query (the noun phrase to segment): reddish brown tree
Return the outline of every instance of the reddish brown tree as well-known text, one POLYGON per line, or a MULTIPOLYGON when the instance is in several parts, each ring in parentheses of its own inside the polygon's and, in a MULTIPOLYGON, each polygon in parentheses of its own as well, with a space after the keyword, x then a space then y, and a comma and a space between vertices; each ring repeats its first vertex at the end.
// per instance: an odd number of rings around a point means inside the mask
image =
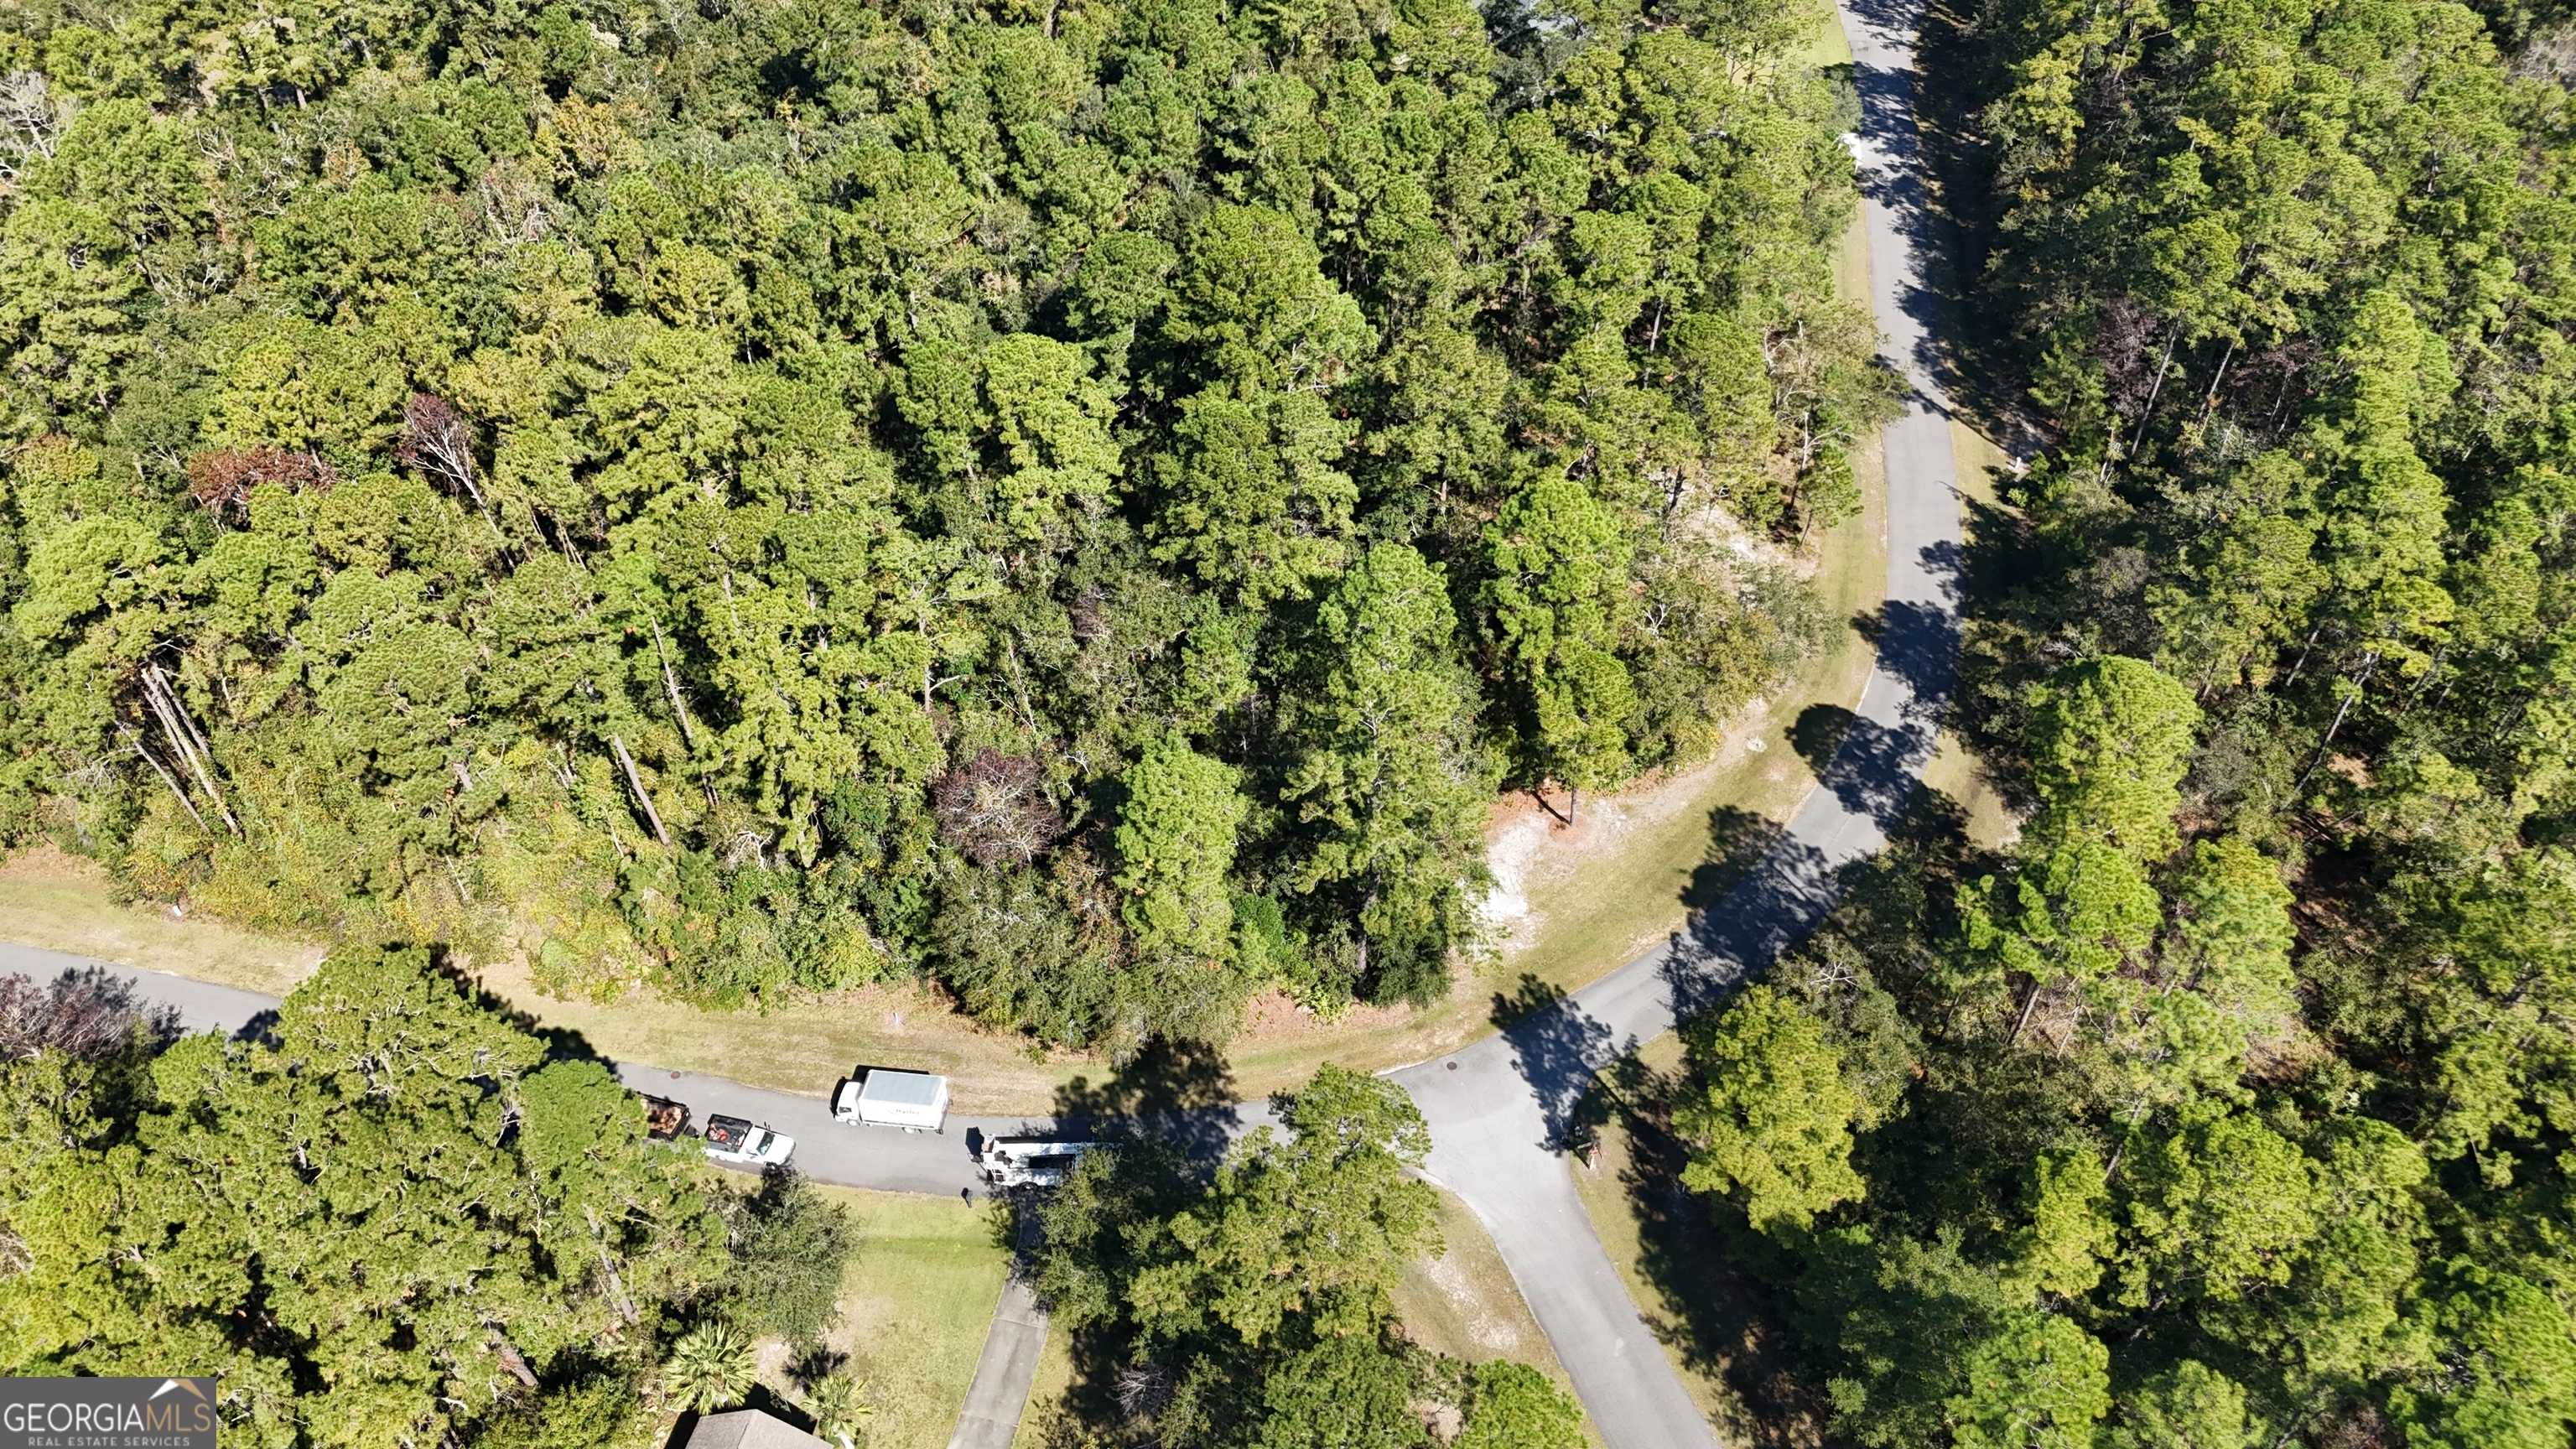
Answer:
POLYGON ((88 1058, 107 1056, 133 1041, 139 1032, 166 1038, 177 1034, 176 1012, 168 1007, 148 1007, 129 984, 101 968, 65 971, 44 986, 24 974, 0 975, 0 1063, 28 1059, 48 1049, 88 1058))
POLYGON ((192 495, 205 509, 236 523, 245 516, 248 496, 259 484, 275 482, 294 490, 326 490, 338 481, 334 470, 311 454, 266 446, 250 449, 219 449, 198 454, 188 460, 187 469, 192 495))
POLYGON ((933 804, 943 838, 978 865, 988 867, 1004 863, 1026 864, 1045 852, 1064 829, 1063 819, 1045 793, 1042 770, 1033 758, 1006 755, 988 746, 964 764, 945 773, 933 784, 933 804))

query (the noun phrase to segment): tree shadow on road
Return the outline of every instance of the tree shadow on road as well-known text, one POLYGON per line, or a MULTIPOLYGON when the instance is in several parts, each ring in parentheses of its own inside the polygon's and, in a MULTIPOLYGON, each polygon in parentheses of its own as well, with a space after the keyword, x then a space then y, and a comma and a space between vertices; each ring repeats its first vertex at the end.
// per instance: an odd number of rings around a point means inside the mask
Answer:
POLYGON ((1673 934, 1659 969, 1677 1019, 1684 1020, 1713 1008, 1807 933, 1830 910, 1837 893, 1836 872, 1823 854, 1776 824, 1726 807, 1712 812, 1709 860, 1695 876, 1686 898, 1691 913, 1683 929, 1673 934))
POLYGON ((1553 1153, 1580 1147, 1589 1138, 1582 1112, 1596 1074, 1634 1048, 1635 1042, 1618 1043, 1609 1028, 1587 1013, 1561 989, 1525 972, 1514 990, 1493 996, 1491 1019, 1511 1046, 1515 1068, 1529 1085, 1541 1109, 1546 1131, 1539 1145, 1553 1153))
POLYGON ((1204 1168, 1220 1159, 1242 1125, 1234 1077, 1221 1048, 1205 1042, 1154 1038, 1102 1081, 1079 1075, 1057 1090, 1053 1122, 1031 1125, 1032 1134, 1110 1139, 1145 1131, 1204 1168))
POLYGON ((1601 1156, 1579 1172, 1612 1174, 1637 1231, 1639 1273, 1650 1287, 1639 1314, 1685 1372, 1724 1389, 1715 1419, 1722 1441, 1801 1449, 1823 1443, 1828 1407, 1814 1385, 1820 1382, 1799 1360, 1785 1322, 1787 1305, 1739 1265, 1773 1251, 1739 1219, 1726 1222, 1722 1205, 1687 1192, 1679 1182, 1686 1151, 1670 1129, 1671 1112, 1687 1082, 1682 1069, 1659 1070, 1630 1056, 1606 1073, 1587 1110, 1603 1124, 1601 1156))

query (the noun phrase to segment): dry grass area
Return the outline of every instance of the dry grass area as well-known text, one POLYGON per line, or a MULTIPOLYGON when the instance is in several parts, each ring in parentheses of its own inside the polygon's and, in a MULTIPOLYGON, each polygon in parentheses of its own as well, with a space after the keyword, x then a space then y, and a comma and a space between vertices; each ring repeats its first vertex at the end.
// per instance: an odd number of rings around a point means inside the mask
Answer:
POLYGON ((579 1032, 594 1048, 616 1059, 702 1072, 780 1091, 822 1097, 858 1064, 892 1065, 949 1076, 954 1111, 972 1115, 1041 1114, 1053 1105, 1057 1088, 1101 1064, 1076 1058, 1040 1059, 1016 1038, 984 1029, 955 1013, 936 993, 916 986, 890 985, 810 997, 772 1009, 714 1013, 646 990, 609 1002, 545 997, 530 979, 523 960, 508 958, 474 968, 481 986, 549 1026, 579 1032))
POLYGON ((282 994, 321 961, 323 943, 260 933, 210 919, 182 916, 173 910, 118 902, 104 871, 92 862, 40 845, 0 860, 0 940, 102 959, 276 995, 282 994))
MULTIPOLYGON (((1439 1256, 1417 1259, 1394 1294, 1398 1316, 1407 1337, 1420 1346, 1466 1361, 1506 1359, 1533 1366, 1570 1392, 1572 1385, 1491 1240, 1465 1203, 1445 1191, 1437 1192, 1445 1249, 1439 1256)), ((1586 1418, 1587 1436, 1596 1447, 1604 1441, 1586 1418)))

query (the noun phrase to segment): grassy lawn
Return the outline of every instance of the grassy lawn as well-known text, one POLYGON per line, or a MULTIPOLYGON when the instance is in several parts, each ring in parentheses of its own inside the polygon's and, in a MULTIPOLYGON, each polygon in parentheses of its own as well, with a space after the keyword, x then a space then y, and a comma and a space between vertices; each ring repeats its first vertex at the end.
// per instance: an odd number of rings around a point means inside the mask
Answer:
POLYGON ((249 931, 206 918, 180 919, 163 910, 121 904, 113 898, 105 872, 90 862, 39 846, 0 861, 0 940, 93 957, 277 995, 302 978, 322 958, 323 944, 249 931))
POLYGON ((1008 1253, 996 1242, 991 1207, 967 1207, 952 1199, 823 1186, 818 1189, 847 1208, 859 1223, 863 1244, 844 1276, 840 1323, 827 1340, 831 1349, 849 1356, 849 1370, 868 1378, 877 1409, 868 1430, 869 1449, 942 1449, 947 1444, 976 1366, 1003 1284, 1008 1253))
POLYGON ((1799 65, 1812 69, 1851 64, 1854 59, 1847 39, 1835 14, 1829 9, 1822 18, 1822 23, 1810 33, 1806 48, 1794 58, 1799 65))
POLYGON ((1822 1408, 1789 1372, 1782 1329, 1772 1322, 1762 1289, 1734 1268, 1720 1233, 1699 1201, 1679 1188, 1679 1148, 1659 1126, 1682 1063, 1680 1039, 1669 1032, 1637 1052, 1622 1087, 1602 1087, 1610 1102, 1593 1165, 1574 1167, 1577 1188, 1592 1226, 1650 1327, 1655 1330, 1685 1389, 1718 1430, 1721 1442, 1805 1449, 1822 1442, 1822 1408))
MULTIPOLYGON (((1935 756, 1923 773, 1924 785, 1949 797, 1962 808, 1969 840, 1982 848, 2001 848, 2018 834, 2018 825, 2001 794, 1987 781, 1975 756, 1955 734, 1944 730, 1935 756)), ((1976 547, 1977 519, 2010 514, 1999 498, 1999 483, 2013 472, 2008 453, 1959 416, 1952 416, 1949 431, 1966 519, 1964 526, 1970 548, 1976 547)))
POLYGON ((1028 1403, 1014 1435, 1012 1449, 1046 1449, 1053 1426, 1061 1416, 1063 1402, 1073 1383, 1074 1368, 1071 1349, 1066 1334, 1051 1331, 1046 1339, 1033 1379, 1028 1403))
MULTIPOLYGON (((1422 1347, 1465 1361, 1507 1359, 1533 1366, 1570 1392, 1573 1386, 1487 1233, 1462 1201, 1437 1188, 1444 1251, 1439 1257, 1416 1259, 1394 1294, 1398 1317, 1408 1338, 1422 1347)), ((1597 1447, 1604 1441, 1586 1418, 1587 1439, 1597 1447)))
POLYGON ((952 1011, 939 996, 915 986, 883 986, 810 998, 773 1009, 715 1013, 645 990, 608 1003, 547 997, 528 979, 523 961, 511 957, 475 968, 481 985, 552 1027, 576 1030, 608 1056, 676 1069, 698 1071, 787 1092, 824 1097, 855 1065, 880 1063, 949 1076, 956 1112, 983 1115, 1036 1114, 1050 1109, 1059 1086, 1101 1066, 1078 1059, 1043 1060, 1033 1055, 1015 1038, 984 1029, 952 1011))

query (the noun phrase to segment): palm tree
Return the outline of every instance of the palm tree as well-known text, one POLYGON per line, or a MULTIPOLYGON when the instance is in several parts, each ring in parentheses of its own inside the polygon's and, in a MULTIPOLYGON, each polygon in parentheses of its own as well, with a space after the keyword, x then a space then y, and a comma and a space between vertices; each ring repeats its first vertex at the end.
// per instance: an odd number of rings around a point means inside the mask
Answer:
POLYGON ((839 1449, 854 1449, 865 1440, 866 1424, 875 1412, 875 1405, 870 1401, 868 1381, 863 1377, 848 1375, 833 1375, 813 1384, 805 1407, 813 1419, 817 1436, 836 1443, 839 1449))
POLYGON ((757 1368, 753 1343, 740 1329, 720 1320, 701 1324, 679 1337, 664 1370, 666 1384, 674 1399, 684 1407, 706 1412, 740 1400, 755 1383, 757 1368))

